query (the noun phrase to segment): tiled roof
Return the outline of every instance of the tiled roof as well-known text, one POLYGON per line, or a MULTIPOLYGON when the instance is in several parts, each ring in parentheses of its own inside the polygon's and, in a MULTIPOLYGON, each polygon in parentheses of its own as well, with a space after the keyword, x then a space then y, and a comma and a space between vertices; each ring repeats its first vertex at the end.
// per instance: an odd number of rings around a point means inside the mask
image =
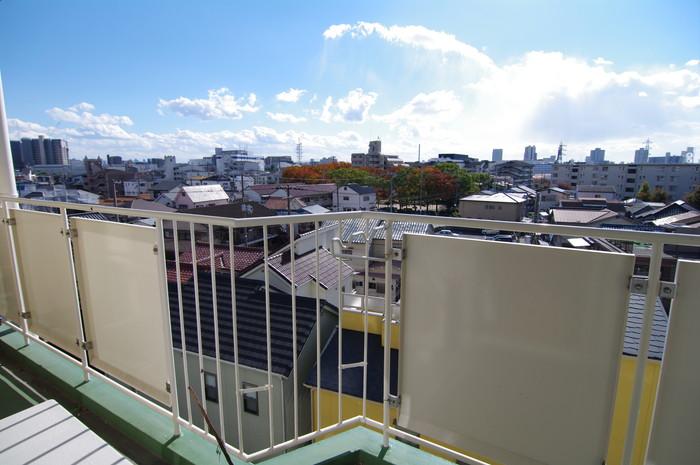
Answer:
MULTIPOLYGON (((327 288, 336 286, 338 282, 338 260, 327 250, 323 248, 319 248, 318 258, 319 260, 319 266, 320 284, 327 288)), ((295 258, 295 282, 296 286, 300 286, 316 278, 316 255, 314 249, 302 255, 295 258)), ((269 257, 269 267, 284 277, 287 281, 291 282, 291 264, 289 251, 269 257)), ((353 268, 342 262, 342 270, 343 280, 353 274, 353 268)))
POLYGON ((103 214, 99 212, 84 212, 80 213, 70 214, 69 217, 74 218, 81 218, 88 219, 105 221, 109 221, 109 218, 108 218, 103 214))
MULTIPOLYGON (((263 260, 264 253, 263 249, 258 248, 234 246, 234 261, 235 271, 239 273, 246 271, 259 263, 263 260)), ((214 252, 215 266, 217 270, 231 270, 230 255, 228 247, 220 247, 214 246, 214 252)), ((207 245, 195 245, 196 260, 200 268, 210 268, 210 247, 207 245)), ((194 260, 193 253, 189 250, 180 253, 180 263, 192 265, 194 260)))
POLYGON ((287 198, 274 197, 269 197, 265 203, 265 208, 272 210, 287 210, 288 208, 293 211, 299 210, 305 207, 307 205, 299 199, 295 198, 291 198, 288 204, 287 198))
MULTIPOLYGON (((265 292, 261 282, 242 278, 236 278, 236 306, 239 360, 242 365, 267 371, 265 292)), ((293 367, 291 301, 291 296, 282 293, 270 292, 270 312, 272 371, 288 377, 293 367)), ((217 273, 216 277, 217 303, 220 355, 222 360, 234 362, 231 289, 229 274, 217 273)), ((203 354, 208 356, 215 357, 214 320, 213 315, 211 277, 210 273, 199 273, 200 318, 203 354)), ((196 353, 198 349, 197 338, 197 329, 193 281, 182 284, 183 310, 186 346, 188 350, 196 353)), ((297 356, 308 339, 316 320, 315 299, 300 297, 296 297, 297 331, 297 356)), ((169 285, 169 297, 173 344, 175 348, 181 348, 179 308, 176 284, 172 281, 169 285)))
MULTIPOLYGON (((637 356, 639 352, 643 315, 644 315, 645 295, 632 293, 630 297, 628 308, 628 316, 626 324, 623 353, 630 356, 637 356)), ((650 359, 661 360, 663 355, 668 322, 668 318, 662 304, 660 299, 657 297, 650 339, 648 356, 650 359)))
MULTIPOLYGON (((368 334, 367 359, 367 399, 376 402, 382 402, 383 396, 383 348, 380 334, 368 334)), ((337 327, 323 350, 321 357, 321 388, 336 392, 338 391, 338 331, 337 327)), ((343 329, 343 343, 342 352, 343 364, 363 361, 364 336, 362 332, 358 331, 343 329)), ((343 393, 361 398, 363 393, 363 370, 359 369, 343 370, 343 393)), ((398 361, 399 351, 391 348, 390 361, 390 393, 396 395, 398 380, 398 361)), ((315 387, 317 386, 316 365, 310 371, 305 384, 315 387)))

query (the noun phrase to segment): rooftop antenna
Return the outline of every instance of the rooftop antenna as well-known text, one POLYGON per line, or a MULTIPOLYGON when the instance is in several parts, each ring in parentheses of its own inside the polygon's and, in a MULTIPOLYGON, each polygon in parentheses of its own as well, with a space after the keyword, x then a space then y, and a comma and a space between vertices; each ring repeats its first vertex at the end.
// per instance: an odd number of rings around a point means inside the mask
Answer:
POLYGON ((648 155, 650 155, 650 147, 653 142, 648 137, 645 142, 644 140, 645 145, 645 149, 646 149, 648 155))
POLYGON ((297 161, 300 165, 302 162, 302 152, 303 154, 302 148, 302 144, 300 138, 297 144, 296 145, 296 149, 297 161))
POLYGON ((566 145, 562 143, 564 142, 562 141, 561 140, 558 148, 557 155, 555 162, 556 163, 562 163, 563 161, 563 153, 564 155, 566 145))

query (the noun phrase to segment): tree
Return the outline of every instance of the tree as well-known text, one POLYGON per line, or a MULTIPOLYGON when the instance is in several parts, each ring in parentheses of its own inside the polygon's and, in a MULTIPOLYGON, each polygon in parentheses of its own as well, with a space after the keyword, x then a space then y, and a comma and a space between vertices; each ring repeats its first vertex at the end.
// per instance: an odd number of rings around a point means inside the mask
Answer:
POLYGON ((638 193, 637 192, 636 198, 643 201, 650 201, 651 197, 650 187, 647 181, 645 181, 642 185, 638 193))
POLYGON ((697 185, 694 191, 692 191, 686 195, 686 202, 692 206, 698 209, 700 209, 700 185, 697 185))
POLYGON ((651 201, 654 202, 661 202, 665 203, 668 199, 668 195, 664 190, 660 188, 656 188, 654 192, 651 196, 651 201))

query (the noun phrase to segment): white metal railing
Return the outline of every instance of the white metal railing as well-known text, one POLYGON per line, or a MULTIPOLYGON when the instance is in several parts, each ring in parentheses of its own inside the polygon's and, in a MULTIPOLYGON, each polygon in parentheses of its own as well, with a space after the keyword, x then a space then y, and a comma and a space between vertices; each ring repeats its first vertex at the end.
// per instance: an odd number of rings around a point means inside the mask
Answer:
MULTIPOLYGON (((20 311, 19 325, 8 323, 24 335, 26 343, 38 343, 81 366, 86 382, 92 376, 99 378, 158 412, 172 417, 174 434, 179 435, 182 426, 213 442, 215 438, 203 423, 198 426, 194 420, 194 410, 185 386, 178 386, 172 336, 178 333, 182 355, 183 382, 189 386, 192 371, 189 363, 181 277, 179 224, 186 224, 190 234, 189 245, 194 255, 196 248, 195 225, 206 225, 208 235, 214 333, 214 361, 217 381, 219 432, 226 442, 227 450, 244 460, 257 460, 303 444, 324 434, 359 424, 375 427, 383 431, 383 445, 388 447, 390 435, 404 438, 466 463, 480 464, 484 462, 394 427, 390 422, 391 399, 390 386, 391 323, 398 312, 391 298, 392 263, 396 258, 391 237, 394 222, 438 223, 445 226, 579 237, 584 236, 651 244, 651 254, 639 354, 636 363, 624 452, 624 465, 630 464, 636 432, 656 297, 659 287, 663 247, 668 244, 700 247, 700 236, 498 221, 371 212, 352 212, 276 217, 233 219, 188 214, 141 210, 7 197, 0 197, 3 211, 3 222, 8 229, 8 244, 20 311), (166 264, 165 222, 172 224, 177 304, 164 304, 163 315, 168 344, 171 407, 167 408, 90 365, 88 348, 83 345, 79 360, 63 352, 30 331, 20 277, 18 258, 11 226, 13 209, 18 205, 52 209, 62 216, 66 231, 70 231, 69 211, 98 212, 123 218, 154 218, 156 223, 163 302, 169 301, 166 264), (293 383, 292 406, 292 432, 286 435, 276 432, 273 392, 271 298, 268 227, 284 225, 290 232, 299 223, 314 223, 315 269, 316 276, 314 290, 316 328, 315 351, 317 388, 321 388, 321 360, 322 352, 321 329, 322 309, 319 254, 321 221, 338 221, 337 237, 343 237, 344 222, 366 218, 366 229, 358 233, 364 240, 364 254, 352 259, 364 259, 364 295, 351 295, 343 289, 343 263, 338 259, 338 407, 338 421, 323 428, 321 421, 321 395, 317 395, 315 401, 315 424, 300 425, 297 325, 296 258, 294 252, 297 239, 291 233, 288 245, 290 252, 293 383), (267 383, 252 388, 241 386, 235 267, 237 253, 233 236, 238 228, 262 228, 265 307, 266 370, 261 371, 267 383), (382 314, 385 339, 383 351, 383 396, 381 421, 367 416, 368 316, 382 314), (267 393, 269 445, 256 450, 246 451, 242 413, 243 396, 253 393, 267 393), (234 378, 235 384, 235 413, 225 410, 220 345, 219 312, 231 311, 234 378), (225 228, 228 234, 228 250, 230 266, 231 309, 218 308, 214 239, 214 228, 225 228), (364 337, 363 361, 343 364, 342 311, 361 312, 364 337), (363 369, 362 415, 351 418, 343 418, 343 369, 363 369), (384 262, 384 298, 368 296, 369 261, 384 262), (385 236, 383 256, 370 258, 371 249, 369 223, 373 219, 381 220, 385 236), (236 438, 227 434, 225 418, 235 415, 236 438), (177 308, 179 328, 170 328, 172 308, 177 308), (186 395, 184 402, 178 398, 179 392, 186 395), (179 411, 180 404, 187 406, 184 412, 179 411)), ((196 366, 201 398, 206 408, 204 365, 209 358, 202 345, 200 278, 198 274, 198 261, 195 255, 192 266, 197 339, 196 366)), ((71 234, 66 234, 66 247, 71 258, 69 273, 73 281, 77 283, 71 234)), ((78 321, 84 321, 78 295, 80 291, 77 284, 74 289, 78 321)), ((84 329, 81 325, 78 336, 85 342, 84 329)))

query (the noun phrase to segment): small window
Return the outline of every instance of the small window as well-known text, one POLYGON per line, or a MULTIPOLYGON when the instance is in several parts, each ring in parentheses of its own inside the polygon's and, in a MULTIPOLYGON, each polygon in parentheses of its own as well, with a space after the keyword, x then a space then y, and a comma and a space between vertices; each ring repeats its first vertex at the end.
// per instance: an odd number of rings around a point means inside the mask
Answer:
POLYGON ((363 282, 361 281, 352 281, 353 287, 363 287, 363 282))
MULTIPOLYGON (((258 396, 259 392, 254 392, 250 393, 243 393, 243 403, 244 411, 255 415, 259 415, 259 400, 258 396)), ((252 384, 246 383, 242 384, 243 389, 251 388, 256 386, 252 384)))
POLYGON ((370 288, 368 289, 372 289, 376 290, 377 288, 377 283, 375 282, 370 282, 368 286, 370 288))
POLYGON ((368 196, 363 196, 363 201, 369 201, 370 199, 370 197, 368 196))
POLYGON ((218 403, 218 396, 217 379, 215 374, 207 372, 204 372, 205 390, 205 396, 206 400, 213 402, 218 403))
POLYGON ((343 200, 345 201, 349 201, 350 200, 349 196, 343 196, 343 200))

